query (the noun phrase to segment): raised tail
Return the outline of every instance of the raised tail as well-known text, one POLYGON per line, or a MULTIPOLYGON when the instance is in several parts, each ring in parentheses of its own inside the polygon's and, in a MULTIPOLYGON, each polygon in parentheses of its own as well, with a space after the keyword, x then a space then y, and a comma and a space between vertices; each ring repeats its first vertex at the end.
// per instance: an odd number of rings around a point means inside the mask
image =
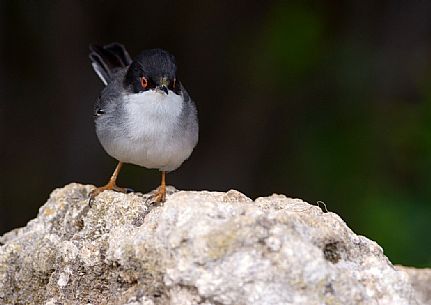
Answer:
POLYGON ((93 68, 101 80, 106 86, 112 79, 112 75, 117 69, 125 67, 129 65, 132 61, 127 51, 123 45, 119 43, 112 43, 102 46, 94 45, 90 45, 90 52, 89 56, 93 68))

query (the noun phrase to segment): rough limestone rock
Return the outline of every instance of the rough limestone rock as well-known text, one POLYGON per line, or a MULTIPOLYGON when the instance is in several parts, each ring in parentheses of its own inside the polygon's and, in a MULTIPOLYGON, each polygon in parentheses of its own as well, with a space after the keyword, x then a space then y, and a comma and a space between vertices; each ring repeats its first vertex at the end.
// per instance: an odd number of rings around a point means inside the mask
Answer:
POLYGON ((408 274, 413 287, 415 289, 416 293, 417 300, 422 304, 431 304, 431 269, 418 269, 410 267, 400 266, 396 266, 398 270, 403 270, 408 274))
POLYGON ((170 190, 166 203, 159 205, 152 205, 146 194, 123 194, 107 191, 99 195, 90 209, 87 198, 92 186, 71 184, 53 192, 45 205, 41 207, 37 218, 29 222, 27 226, 8 233, 0 238, 0 304, 122 304, 133 305, 174 304, 231 305, 327 304, 389 304, 426 304, 418 299, 406 272, 397 270, 384 255, 380 246, 364 237, 355 235, 337 214, 323 211, 298 199, 291 199, 281 195, 259 198, 253 201, 237 191, 221 192, 191 192, 170 190))

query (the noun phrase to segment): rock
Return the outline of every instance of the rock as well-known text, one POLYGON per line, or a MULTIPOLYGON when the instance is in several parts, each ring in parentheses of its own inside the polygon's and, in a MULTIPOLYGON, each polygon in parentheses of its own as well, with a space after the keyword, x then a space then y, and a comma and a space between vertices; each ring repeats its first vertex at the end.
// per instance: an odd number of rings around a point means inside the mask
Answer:
POLYGON ((396 266, 398 270, 404 271, 408 274, 413 287, 415 289, 417 300, 424 304, 431 304, 431 269, 418 269, 410 267, 400 266, 396 266))
POLYGON ((369 239, 354 234, 337 214, 326 212, 301 200, 278 195, 252 200, 239 192, 175 191, 172 187, 164 205, 150 204, 149 195, 116 193, 107 190, 96 198, 91 209, 88 205, 87 195, 93 186, 71 184, 53 192, 46 204, 41 207, 37 218, 29 222, 26 227, 11 231, 0 238, 0 304, 116 304, 139 305, 176 304, 226 305, 257 304, 261 305, 280 304, 356 304, 425 304, 426 298, 417 297, 406 272, 397 270, 384 255, 381 247, 369 239))

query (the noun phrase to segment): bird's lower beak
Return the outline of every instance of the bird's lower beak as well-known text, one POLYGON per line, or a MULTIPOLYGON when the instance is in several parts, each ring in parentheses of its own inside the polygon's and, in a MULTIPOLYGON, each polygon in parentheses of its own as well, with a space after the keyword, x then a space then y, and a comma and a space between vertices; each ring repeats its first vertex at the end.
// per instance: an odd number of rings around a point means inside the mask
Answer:
POLYGON ((159 90, 164 92, 164 93, 168 94, 168 90, 167 86, 163 85, 161 85, 157 87, 159 90))
POLYGON ((162 91, 167 94, 168 94, 168 91, 169 81, 167 77, 161 77, 159 84, 159 86, 157 88, 161 91, 162 91))

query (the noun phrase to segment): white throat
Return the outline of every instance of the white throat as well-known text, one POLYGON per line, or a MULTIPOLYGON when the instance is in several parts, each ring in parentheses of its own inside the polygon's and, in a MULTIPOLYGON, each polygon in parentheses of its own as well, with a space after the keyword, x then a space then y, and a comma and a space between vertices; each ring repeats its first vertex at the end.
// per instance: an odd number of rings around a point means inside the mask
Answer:
POLYGON ((138 138, 151 136, 175 129, 183 107, 183 96, 175 94, 170 90, 167 95, 166 93, 150 90, 140 93, 128 94, 124 96, 124 104, 127 117, 127 121, 130 133, 134 137, 138 138))

